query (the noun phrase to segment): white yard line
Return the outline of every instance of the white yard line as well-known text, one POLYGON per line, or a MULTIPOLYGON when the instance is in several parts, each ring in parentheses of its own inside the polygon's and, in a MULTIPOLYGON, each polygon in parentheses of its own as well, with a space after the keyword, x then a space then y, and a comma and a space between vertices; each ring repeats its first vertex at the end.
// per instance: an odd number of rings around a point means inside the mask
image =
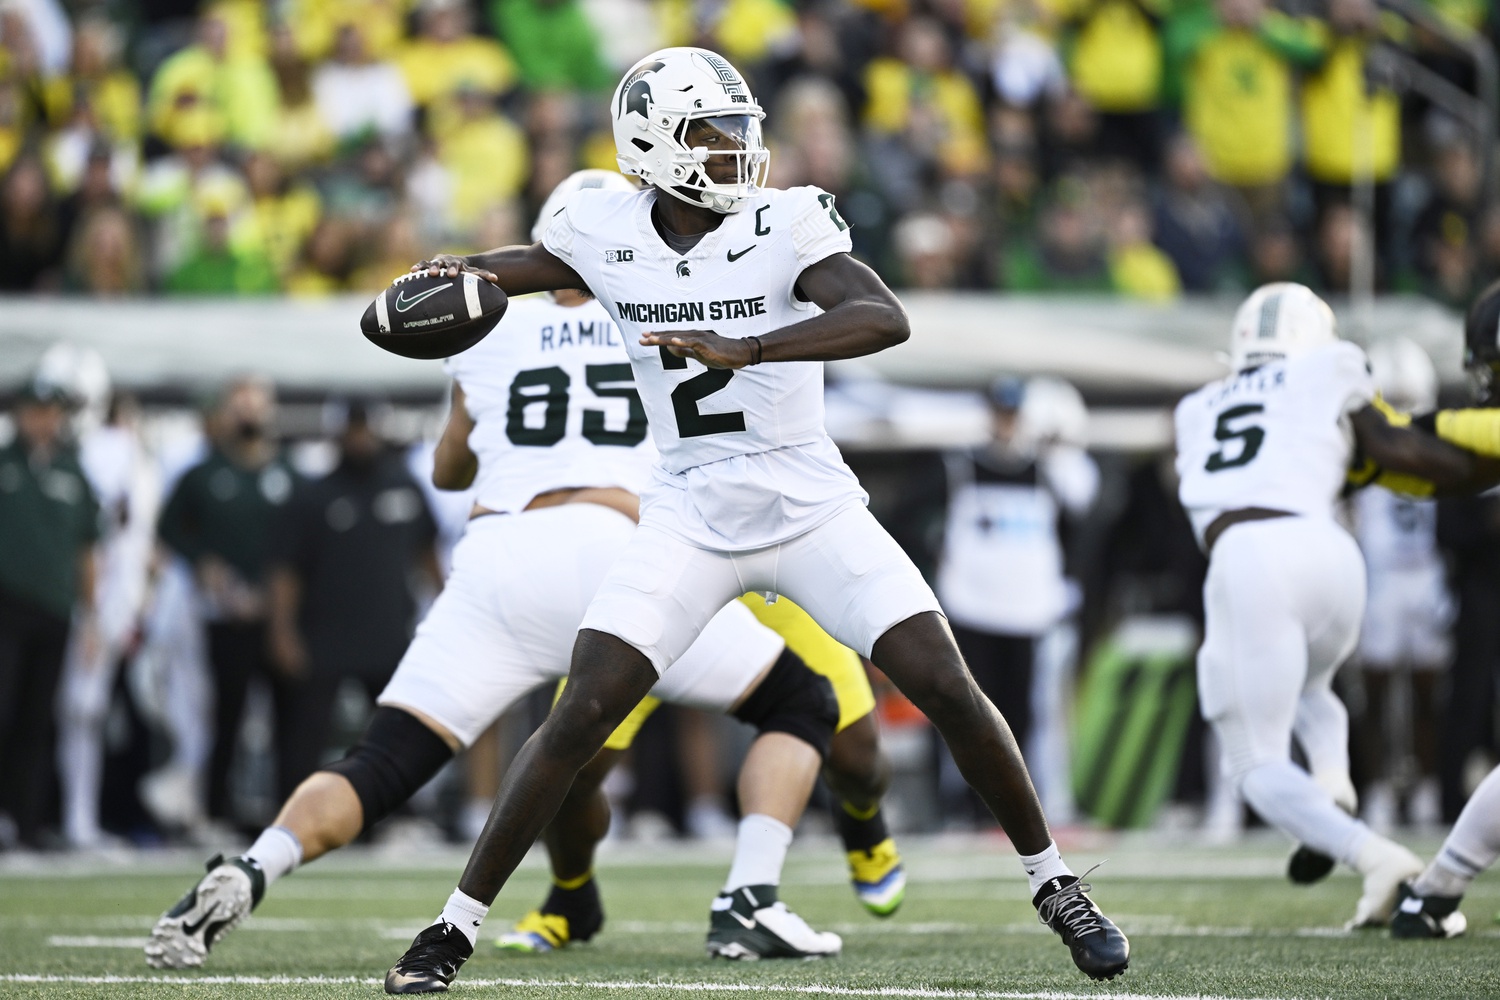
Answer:
MULTIPOLYGON (((1152 994, 1049 991, 981 991, 886 987, 882 988, 859 988, 822 985, 784 985, 714 982, 537 980, 505 978, 461 979, 458 985, 472 988, 503 987, 567 990, 596 989, 622 991, 654 991, 788 995, 909 998, 916 1000, 1086 1000, 1104 995, 1120 1000, 1173 1000, 1172 995, 1152 994)), ((376 978, 311 976, 112 976, 0 974, 0 982, 39 984, 138 985, 335 985, 342 984, 375 986, 384 981, 376 978)), ((1194 1000, 1235 1000, 1231 998, 1200 994, 1194 1000)))

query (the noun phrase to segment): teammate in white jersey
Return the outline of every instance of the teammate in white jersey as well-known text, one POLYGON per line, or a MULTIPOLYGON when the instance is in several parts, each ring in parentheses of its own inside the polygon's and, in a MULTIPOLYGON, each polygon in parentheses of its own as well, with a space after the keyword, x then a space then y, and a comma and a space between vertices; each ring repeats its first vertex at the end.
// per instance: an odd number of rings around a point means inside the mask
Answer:
MULTIPOLYGON (((1330 687, 1334 673, 1355 647, 1365 601, 1365 571, 1359 549, 1332 513, 1357 453, 1389 474, 1420 476, 1441 489, 1473 489, 1484 471, 1475 456, 1413 429, 1394 426, 1372 402, 1376 393, 1361 349, 1337 338, 1332 311, 1304 285, 1276 284, 1260 288, 1239 308, 1230 337, 1233 374, 1186 397, 1175 410, 1179 496, 1210 562, 1205 585, 1206 632, 1197 663, 1201 708, 1221 741, 1225 773, 1260 816, 1303 844, 1300 864, 1309 865, 1311 852, 1349 864, 1365 876, 1352 925, 1382 924, 1389 917, 1399 884, 1422 867, 1414 855, 1352 817, 1356 799, 1347 769, 1347 714, 1330 687), (1290 751, 1294 737, 1304 752, 1312 774, 1293 765, 1290 751)), ((1293 864, 1293 879, 1311 880, 1293 864)))
MULTIPOLYGON (((764 188, 768 155, 761 138, 762 112, 739 72, 719 55, 700 49, 672 48, 649 55, 626 74, 610 102, 620 167, 652 185, 638 194, 583 191, 552 219, 542 242, 463 258, 445 255, 416 266, 434 275, 472 269, 510 294, 588 286, 623 331, 661 462, 643 499, 641 525, 588 609, 575 646, 569 684, 553 713, 511 768, 456 893, 473 912, 484 912, 556 809, 567 787, 616 725, 689 645, 720 605, 747 589, 791 597, 836 639, 872 659, 942 731, 957 763, 1020 851, 1040 918, 1063 938, 1079 967, 1093 978, 1112 978, 1128 965, 1128 941, 1094 904, 1058 853, 1014 737, 967 671, 931 590, 908 558, 865 509, 866 496, 824 430, 821 361, 871 354, 904 341, 911 332, 903 307, 874 272, 851 257, 848 228, 825 191, 764 188)), ((423 932, 386 978, 390 993, 446 990, 468 952, 461 934, 441 923, 423 932)), ((753 921, 737 901, 724 899, 725 917, 753 921)))
MULTIPOLYGON (((502 330, 447 366, 455 380, 453 411, 435 456, 434 484, 447 489, 475 488, 476 503, 444 589, 419 627, 361 740, 345 758, 309 776, 244 856, 211 860, 208 874, 159 920, 144 951, 154 967, 194 966, 256 906, 268 886, 297 866, 343 846, 398 807, 528 691, 565 676, 572 643, 589 600, 635 529, 637 497, 654 455, 615 323, 583 292, 512 302, 502 330)), ((753 925, 710 934, 709 948, 730 957, 815 957, 839 952, 839 936, 813 930, 774 898, 784 856, 840 717, 832 684, 813 671, 743 604, 731 599, 651 693, 657 699, 733 714, 761 730, 743 765, 739 789, 743 820, 725 893, 752 891, 758 900, 753 925)), ((591 875, 592 849, 608 824, 608 806, 599 791, 609 758, 568 787, 570 827, 548 837, 553 858, 569 865, 550 901, 552 922, 538 922, 555 943, 589 938, 603 921, 591 875)), ((885 778, 873 739, 864 757, 847 751, 830 759, 831 782, 875 814, 885 778)), ((650 711, 650 705, 620 719, 609 746, 622 749, 650 711)), ((586 183, 631 186, 624 178, 595 170, 565 182, 556 201, 586 183)), ((845 727, 856 746, 871 734, 845 727)), ((480 922, 464 924, 470 946, 480 922)))

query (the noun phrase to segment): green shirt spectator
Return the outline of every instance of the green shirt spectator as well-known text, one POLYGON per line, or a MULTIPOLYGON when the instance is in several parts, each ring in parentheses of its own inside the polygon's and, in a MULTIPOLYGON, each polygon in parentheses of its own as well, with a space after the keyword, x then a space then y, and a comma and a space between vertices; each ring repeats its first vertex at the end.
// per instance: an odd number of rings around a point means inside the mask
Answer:
POLYGON ((262 251, 252 246, 234 246, 229 242, 227 217, 214 214, 204 221, 205 236, 199 248, 187 257, 166 279, 165 288, 169 293, 179 295, 219 295, 228 296, 273 294, 279 290, 279 282, 274 266, 262 251))
POLYGON ((69 618, 79 593, 80 556, 99 538, 98 503, 84 475, 74 448, 59 444, 47 449, 36 446, 21 434, 0 450, 0 591, 28 602, 62 620, 69 618))
POLYGON ((616 83, 614 76, 603 63, 594 29, 576 0, 493 0, 489 7, 490 19, 495 31, 504 41, 518 64, 524 86, 532 90, 601 90, 616 83))
POLYGON ((293 470, 279 457, 257 468, 237 463, 222 449, 216 447, 204 461, 189 470, 178 482, 160 516, 158 531, 163 543, 195 565, 201 565, 207 557, 225 563, 244 584, 259 585, 265 570, 271 526, 278 510, 290 497, 295 482, 293 470))

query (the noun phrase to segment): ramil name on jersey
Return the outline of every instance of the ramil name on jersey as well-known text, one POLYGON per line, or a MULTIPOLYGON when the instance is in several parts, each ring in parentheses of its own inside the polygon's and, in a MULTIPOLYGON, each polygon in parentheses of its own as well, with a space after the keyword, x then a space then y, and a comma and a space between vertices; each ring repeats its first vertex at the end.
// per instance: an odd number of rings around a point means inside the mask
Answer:
POLYGON ((575 324, 565 321, 557 325, 549 324, 539 327, 540 349, 544 351, 576 346, 606 346, 623 347, 623 340, 617 337, 614 323, 607 321, 580 321, 575 324))
POLYGON ((1227 400, 1240 395, 1256 395, 1283 388, 1285 384, 1286 368, 1282 365, 1254 367, 1239 373, 1219 389, 1207 402, 1208 407, 1214 407, 1227 400))
POLYGON ((617 306, 621 320, 642 323, 672 323, 714 321, 752 318, 766 314, 765 295, 750 298, 692 302, 645 303, 619 302, 617 306))

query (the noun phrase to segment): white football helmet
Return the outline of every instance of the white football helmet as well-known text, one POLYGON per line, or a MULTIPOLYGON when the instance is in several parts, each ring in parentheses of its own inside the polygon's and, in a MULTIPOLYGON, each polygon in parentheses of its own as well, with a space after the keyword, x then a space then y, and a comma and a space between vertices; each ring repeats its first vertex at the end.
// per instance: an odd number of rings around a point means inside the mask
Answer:
POLYGON ((1297 283, 1281 282, 1262 286, 1252 293, 1237 311, 1232 326, 1230 346, 1230 365, 1236 371, 1294 355, 1338 339, 1335 318, 1330 307, 1309 288, 1297 283))
POLYGON ((557 185, 546 199, 531 229, 531 237, 534 243, 541 242, 548 226, 555 215, 562 211, 570 197, 579 190, 592 189, 627 191, 639 191, 636 184, 617 172, 603 169, 587 169, 574 172, 557 185))
POLYGON ((620 172, 633 175, 683 201, 724 214, 736 212, 766 184, 769 158, 760 127, 764 114, 741 74, 722 56, 701 48, 673 47, 648 55, 628 71, 613 94, 611 111, 620 172), (709 171, 723 157, 730 157, 734 168, 734 180, 714 181, 709 171))
POLYGON ((1439 386, 1438 375, 1428 354, 1418 344, 1404 337, 1394 337, 1373 344, 1367 353, 1373 379, 1382 397, 1396 409, 1410 413, 1425 413, 1436 408, 1439 386))

